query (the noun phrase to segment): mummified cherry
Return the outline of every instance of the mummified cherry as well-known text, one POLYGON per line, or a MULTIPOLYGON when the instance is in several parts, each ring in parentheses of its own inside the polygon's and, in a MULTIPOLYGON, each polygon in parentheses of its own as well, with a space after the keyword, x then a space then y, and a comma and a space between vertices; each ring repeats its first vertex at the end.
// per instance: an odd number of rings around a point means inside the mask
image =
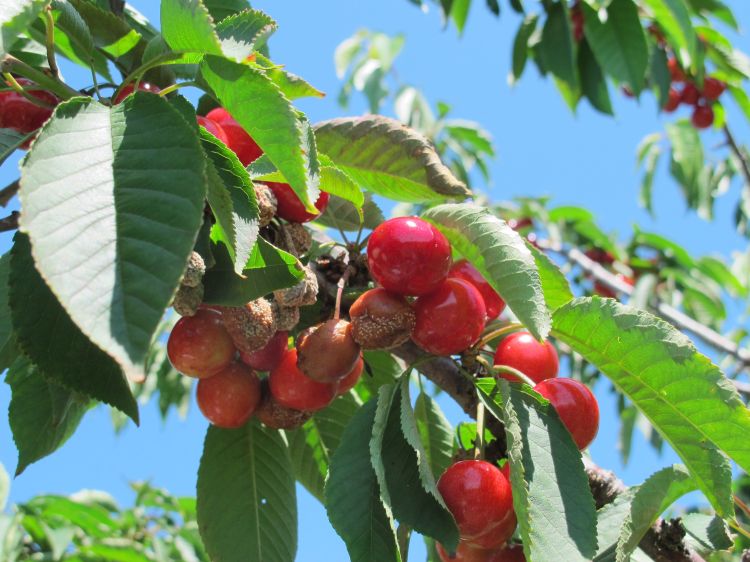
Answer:
POLYGON ((364 361, 361 356, 352 370, 344 378, 340 380, 338 390, 338 396, 342 395, 348 392, 356 385, 360 378, 364 369, 364 361))
MULTIPOLYGON (((559 366, 559 359, 556 351, 550 342, 539 343, 529 332, 516 332, 505 337, 498 346, 494 359, 494 364, 508 366, 520 371, 536 382, 556 377, 559 366)), ((512 375, 501 374, 505 379, 518 382, 512 375)))
POLYGON ((503 300, 482 275, 471 263, 466 260, 460 260, 454 264, 449 273, 449 277, 458 278, 462 279, 470 283, 476 287, 482 295, 485 304, 488 321, 497 318, 505 308, 506 304, 503 300))
POLYGON ((408 341, 416 323, 416 315, 410 303, 401 295, 393 294, 382 288, 374 288, 362 294, 351 306, 349 312, 352 325, 352 334, 356 342, 360 344, 364 349, 389 349, 408 341))
POLYGON ((575 380, 567 378, 557 378, 543 381, 535 386, 535 390, 550 401, 555 408, 561 420, 571 434, 577 446, 583 451, 594 439, 598 431, 599 421, 599 410, 597 401, 593 394, 587 386, 575 380))
POLYGON ((451 265, 451 248, 449 242, 439 230, 429 223, 416 217, 401 217, 388 220, 378 226, 371 234, 367 248, 368 262, 371 275, 382 287, 393 293, 416 296, 424 295, 434 290, 446 277, 451 265))
POLYGON ((314 380, 328 383, 337 382, 349 374, 360 357, 361 349, 352 336, 350 322, 340 319, 332 319, 325 322, 306 329, 299 334, 296 340, 296 348, 298 356, 298 367, 307 376, 314 380))
POLYGON ((696 106, 691 117, 691 121, 694 127, 698 129, 705 129, 711 126, 714 121, 714 113, 712 108, 707 105, 696 105, 696 106))
POLYGON ((268 379, 264 379, 261 383, 261 392, 262 396, 261 401, 255 412, 255 417, 268 427, 275 429, 292 429, 300 427, 311 417, 312 413, 285 407, 278 403, 270 392, 268 379))
MULTIPOLYGON (((122 102, 127 97, 135 92, 135 83, 129 83, 121 89, 114 99, 112 103, 116 105, 122 102)), ((154 94, 157 94, 162 90, 157 86, 147 82, 140 82, 138 85, 138 91, 141 91, 154 94)))
POLYGON ((448 508, 455 518, 462 540, 474 546, 487 549, 500 547, 512 534, 516 525, 516 519, 513 507, 512 493, 509 481, 495 465, 479 460, 467 460, 454 463, 443 473, 438 482, 438 488, 448 508))
POLYGON ((277 199, 277 209, 276 214, 281 218, 290 222, 297 223, 304 223, 313 220, 322 214, 327 207, 329 200, 329 193, 321 191, 314 205, 318 212, 314 213, 308 212, 301 200, 297 195, 289 184, 276 182, 265 182, 277 199))
POLYGON ((251 369, 242 363, 234 362, 211 377, 202 379, 197 384, 197 403, 204 416, 214 425, 225 428, 234 428, 242 426, 250 418, 260 402, 261 394, 261 388, 259 379, 251 369))
POLYGON ((249 366, 259 371, 270 371, 276 367, 281 361, 288 347, 288 331, 278 331, 263 348, 252 353, 241 352, 240 355, 242 361, 249 366))
POLYGON ((221 314, 214 310, 206 308, 200 308, 194 316, 187 316, 180 319, 175 325, 170 334, 167 344, 168 357, 176 370, 188 376, 199 378, 209 377, 228 366, 234 360, 236 349, 229 334, 224 327, 221 314))
POLYGON ((451 355, 464 351, 479 339, 486 321, 486 312, 484 302, 480 292, 470 283, 461 279, 449 278, 430 294, 419 297, 415 303, 416 323, 412 336, 413 341, 427 352, 437 355, 451 355))
POLYGON ((206 117, 202 116, 197 116, 197 120, 198 124, 206 129, 210 133, 219 140, 226 145, 228 144, 228 138, 223 128, 216 122, 206 117))
POLYGON ((304 411, 313 412, 324 408, 330 404, 336 396, 338 388, 338 383, 323 383, 315 381, 304 374, 297 366, 297 349, 290 349, 284 356, 281 362, 269 375, 269 385, 272 396, 278 403, 285 407, 304 411))
POLYGON ((246 166, 255 160, 263 154, 262 150, 253 139, 235 119, 223 108, 216 108, 207 113, 206 117, 214 121, 220 125, 224 131, 228 140, 227 145, 238 157, 241 163, 246 166))
POLYGON ((49 92, 39 89, 34 89, 34 83, 28 80, 20 78, 16 81, 32 96, 52 106, 48 108, 36 105, 19 93, 13 90, 0 91, 0 128, 8 128, 24 134, 30 133, 41 127, 44 123, 53 114, 53 107, 57 105, 60 100, 49 92))

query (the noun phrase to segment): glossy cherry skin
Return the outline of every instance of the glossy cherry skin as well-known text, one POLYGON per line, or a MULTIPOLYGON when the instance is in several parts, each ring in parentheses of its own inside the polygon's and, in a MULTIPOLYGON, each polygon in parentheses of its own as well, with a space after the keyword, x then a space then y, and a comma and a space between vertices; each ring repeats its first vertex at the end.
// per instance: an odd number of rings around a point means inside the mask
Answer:
POLYGON ((386 290, 399 294, 415 296, 425 295, 436 289, 447 276, 452 262, 450 244, 443 234, 435 227, 429 223, 416 217, 400 217, 386 221, 378 226, 371 234, 367 247, 368 263, 371 275, 386 290))
MULTIPOLYGON (((113 100, 112 104, 116 105, 122 102, 125 98, 134 93, 135 89, 135 83, 130 83, 123 87, 113 100)), ((137 90, 150 93, 157 94, 162 90, 158 86, 145 82, 140 82, 137 90)))
POLYGON ((339 381, 339 385, 337 395, 340 396, 350 391, 356 385, 360 378, 364 369, 364 361, 362 357, 360 357, 351 372, 339 381))
POLYGON ((668 91, 668 97, 663 107, 663 111, 669 113, 673 112, 677 109, 681 102, 681 95, 679 91, 672 87, 668 91))
POLYGON ((686 105, 693 105, 697 104, 700 98, 700 93, 697 89, 693 83, 687 83, 684 87, 681 94, 681 102, 686 105))
POLYGON ((713 77, 708 77, 704 79, 703 97, 708 100, 713 101, 717 100, 723 93, 726 89, 726 83, 713 77))
POLYGON ((478 341, 486 321, 486 310, 481 293, 470 283, 462 279, 448 278, 432 292, 417 299, 414 305, 416 316, 416 323, 412 335, 413 341, 427 352, 437 355, 451 355, 462 352, 478 341))
POLYGON ((297 366, 297 349, 289 349, 277 367, 270 372, 269 379, 269 388, 274 399, 280 404, 285 407, 303 411, 313 412, 324 408, 330 404, 337 395, 338 383, 321 383, 313 380, 303 374, 297 366))
POLYGON ((512 534, 515 527, 515 518, 510 482, 495 465, 479 460, 467 460, 454 463, 443 473, 438 482, 438 489, 457 523, 462 541, 484 548, 495 548, 503 544, 512 534), (487 537, 493 538, 491 544, 487 537))
POLYGON ((196 378, 204 378, 209 377, 228 366, 234 360, 236 349, 231 338, 225 328, 220 314, 214 310, 201 308, 193 317, 182 317, 175 325, 170 334, 167 344, 168 357, 176 370, 188 376, 196 378))
MULTIPOLYGON (((499 344, 494 357, 494 364, 508 366, 520 371, 536 382, 556 377, 559 369, 559 361, 557 352, 549 341, 540 344, 529 332, 516 332, 505 337, 499 344)), ((507 380, 519 382, 512 375, 501 374, 507 380)))
MULTIPOLYGON (((12 90, 0 91, 0 128, 8 128, 24 134, 30 133, 40 128, 53 113, 53 107, 47 108, 36 105, 17 92, 12 90)), ((33 83, 29 80, 18 78, 17 82, 26 89, 30 95, 52 106, 56 106, 60 100, 49 92, 39 89, 33 89, 33 83)), ((27 149, 29 142, 21 148, 27 149)))
POLYGON ((492 553, 492 551, 477 548, 463 541, 460 541, 454 556, 452 558, 441 543, 436 543, 436 549, 439 557, 442 562, 487 562, 492 553))
POLYGON ((678 62, 675 58, 670 58, 668 61, 668 68, 673 82, 685 82, 686 77, 678 62))
POLYGON ((207 113, 206 117, 214 121, 220 125, 224 131, 228 140, 227 145, 238 157, 241 163, 246 166, 255 160, 263 154, 262 150, 253 139, 235 119, 223 108, 216 108, 207 113))
POLYGON ((302 202, 289 184, 276 182, 265 182, 275 195, 277 200, 277 216, 290 222, 303 223, 313 220, 325 211, 329 200, 329 194, 325 192, 321 191, 314 205, 318 212, 314 213, 308 212, 302 202))
POLYGON ((521 545, 517 544, 513 544, 492 552, 485 562, 527 562, 521 545))
POLYGON ((695 108, 691 117, 691 121, 694 127, 698 129, 705 129, 711 126, 714 121, 714 114, 713 110, 710 106, 702 105, 697 105, 695 108))
POLYGON ((561 420, 571 434, 577 446, 583 451, 594 439, 598 431, 599 421, 599 410, 597 401, 593 394, 587 386, 575 380, 567 378, 558 378, 543 381, 535 386, 535 390, 550 401, 555 408, 561 420))
POLYGON ((263 348, 250 354, 241 352, 240 355, 242 362, 254 369, 260 371, 271 371, 281 362, 286 352, 288 345, 288 331, 278 331, 263 348))
POLYGON ((226 145, 228 144, 228 138, 223 128, 216 122, 206 117, 202 116, 197 116, 197 120, 198 124, 206 129, 210 133, 219 140, 226 145))
POLYGON ((261 386, 260 381, 254 372, 248 367, 242 363, 234 362, 211 377, 199 380, 197 387, 197 403, 204 416, 214 425, 224 428, 235 428, 244 425, 258 407, 261 397, 261 386))
POLYGON ((490 320, 497 318, 505 308, 505 302, 472 264, 466 260, 460 260, 454 264, 449 273, 449 277, 462 279, 468 282, 478 289, 482 296, 485 304, 487 319, 490 320))

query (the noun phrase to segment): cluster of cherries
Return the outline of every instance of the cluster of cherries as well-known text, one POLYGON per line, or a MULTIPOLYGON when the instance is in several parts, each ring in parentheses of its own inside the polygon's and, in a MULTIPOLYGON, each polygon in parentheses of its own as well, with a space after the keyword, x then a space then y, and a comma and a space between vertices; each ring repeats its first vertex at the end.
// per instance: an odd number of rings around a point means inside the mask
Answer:
POLYGON ((674 112, 681 104, 694 107, 690 120, 696 129, 704 129, 710 127, 714 121, 714 112, 711 105, 719 99, 726 89, 726 83, 713 77, 705 77, 703 84, 703 88, 699 89, 695 82, 688 77, 675 58, 671 58, 667 61, 672 82, 669 91, 668 98, 663 108, 664 112, 674 112), (675 84, 683 84, 682 89, 678 90, 675 84))

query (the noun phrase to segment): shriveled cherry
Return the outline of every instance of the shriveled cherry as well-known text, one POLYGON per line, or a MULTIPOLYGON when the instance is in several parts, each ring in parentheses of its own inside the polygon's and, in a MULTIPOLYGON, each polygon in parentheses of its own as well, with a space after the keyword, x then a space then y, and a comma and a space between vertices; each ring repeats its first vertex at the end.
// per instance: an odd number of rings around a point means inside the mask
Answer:
POLYGON ((352 336, 351 325, 348 321, 341 319, 332 319, 304 330, 297 336, 296 345, 299 369, 307 376, 316 381, 327 383, 337 382, 348 375, 361 357, 361 349, 352 336))
POLYGON ((348 392, 356 385, 360 378, 364 369, 364 361, 362 357, 360 357, 351 372, 339 381, 338 394, 339 396, 348 392))
POLYGON ((693 83, 687 83, 684 87, 681 93, 681 103, 688 105, 696 105, 700 98, 700 93, 693 83))
MULTIPOLYGON (((494 364, 508 366, 520 371, 536 382, 556 377, 559 366, 558 354, 550 342, 539 343, 529 332, 516 332, 505 337, 499 344, 494 357, 494 364)), ((501 374, 505 379, 518 382, 512 375, 501 374)))
POLYGON ((424 295, 436 289, 446 277, 451 266, 451 248, 447 239, 436 227, 421 219, 414 217, 400 217, 386 221, 378 226, 371 234, 367 248, 368 262, 371 275, 381 286, 389 291, 399 294, 417 296, 424 295))
MULTIPOLYGON (((52 107, 46 108, 35 104, 14 90, 8 90, 0 91, 0 128, 8 128, 24 134, 30 133, 41 127, 54 111, 53 107, 58 104, 60 100, 54 95, 44 90, 35 88, 33 82, 20 78, 16 80, 29 94, 52 107)), ((27 149, 29 142, 21 148, 27 149)))
POLYGON ((451 557, 442 544, 436 542, 436 549, 439 557, 442 562, 487 562, 492 553, 492 551, 475 547, 461 540, 453 557, 451 557))
POLYGON ((535 386, 535 390, 550 401, 555 408, 561 420, 571 434, 577 446, 583 451, 594 439, 598 431, 599 421, 599 410, 597 401, 590 389, 585 385, 575 380, 567 378, 557 378, 543 381, 535 386))
POLYGON ((506 304, 503 300, 482 275, 471 263, 466 260, 460 260, 454 264, 449 273, 449 277, 462 279, 470 283, 478 289, 482 296, 485 304, 487 319, 490 320, 497 318, 505 308, 506 304))
POLYGON ((698 129, 705 129, 711 126, 714 121, 714 113, 712 108, 707 105, 697 105, 695 108, 691 117, 691 121, 694 127, 698 129))
POLYGON ((223 128, 216 122, 206 117, 202 116, 197 116, 197 120, 198 124, 206 129, 210 133, 219 140, 226 145, 228 144, 228 138, 223 128))
POLYGON ((228 366, 234 359, 236 351, 233 341, 224 327, 221 314, 212 309, 200 308, 194 316, 183 317, 176 323, 171 332, 167 344, 167 351, 169 359, 176 370, 188 376, 199 378, 209 377, 228 366))
POLYGON ((247 353, 241 352, 240 355, 242 361, 249 366, 259 371, 270 371, 276 367, 281 361, 286 352, 288 344, 288 331, 278 331, 262 349, 252 353, 247 353))
POLYGON ((713 101, 717 100, 723 93, 726 89, 727 86, 725 82, 712 77, 708 77, 704 79, 703 96, 706 100, 713 101))
POLYGON ((448 278, 432 292, 417 299, 414 306, 416 314, 416 324, 412 334, 413 341, 427 352, 437 355, 452 355, 466 350, 479 339, 486 321, 486 309, 481 293, 469 282, 456 278, 448 278))
MULTIPOLYGON (((135 83, 129 83, 120 90, 113 100, 112 104, 116 105, 122 102, 127 97, 135 92, 135 83)), ((159 94, 161 90, 158 86, 147 82, 140 82, 138 85, 138 91, 148 92, 154 94, 159 94)))
POLYGON ((312 413, 285 407, 278 403, 270 392, 268 377, 261 382, 261 400, 254 414, 256 418, 268 427, 275 429, 294 429, 303 425, 312 415, 312 413))
POLYGON ((313 220, 322 214, 327 207, 329 199, 329 193, 321 191, 314 205, 318 212, 314 213, 309 213, 300 199, 289 184, 276 182, 265 182, 275 195, 277 200, 277 209, 276 214, 281 218, 290 222, 299 223, 304 223, 313 220))
POLYGON ((315 381, 302 373, 297 366, 297 349, 289 349, 278 366, 272 370, 269 376, 269 388, 274 399, 280 404, 285 407, 304 411, 313 412, 324 408, 330 404, 336 396, 338 388, 338 383, 323 383, 315 381))
POLYGON ((227 145, 238 157, 241 163, 246 166, 255 160, 263 154, 262 150, 253 139, 237 121, 223 108, 216 108, 207 113, 206 117, 214 121, 220 125, 224 131, 228 140, 227 145))
POLYGON ((234 428, 242 426, 253 414, 260 402, 261 396, 261 388, 260 381, 254 372, 244 364, 238 362, 234 362, 211 377, 202 379, 197 383, 197 403, 204 416, 214 425, 225 428, 234 428))
POLYGON ((349 313, 352 325, 352 335, 357 343, 364 349, 389 349, 402 344, 410 339, 416 320, 416 315, 411 305, 404 296, 392 293, 382 288, 378 287, 367 291, 357 298, 350 308, 349 313))

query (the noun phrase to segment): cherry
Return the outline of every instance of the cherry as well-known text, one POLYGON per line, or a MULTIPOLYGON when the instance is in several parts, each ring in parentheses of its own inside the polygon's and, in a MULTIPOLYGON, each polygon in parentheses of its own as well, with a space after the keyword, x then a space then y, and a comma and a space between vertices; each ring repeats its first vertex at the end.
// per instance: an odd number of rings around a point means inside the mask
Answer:
POLYGON ((440 543, 436 543, 436 549, 439 557, 442 562, 487 562, 492 552, 488 550, 475 547, 463 541, 460 541, 454 556, 452 558, 440 543))
POLYGON ((714 101, 718 99, 723 93, 726 89, 726 83, 712 77, 708 77, 704 79, 703 97, 710 101, 714 101))
POLYGON ((686 77, 678 62, 675 58, 670 58, 668 61, 668 68, 671 76, 672 82, 684 82, 686 79, 686 77))
POLYGON ((352 334, 351 325, 348 321, 340 319, 332 319, 304 330, 297 336, 296 345, 299 369, 307 376, 316 381, 327 383, 333 383, 339 381, 350 373, 360 358, 361 354, 360 346, 355 342, 352 334))
POLYGON ((386 221, 378 226, 371 234, 367 249, 369 269, 372 276, 386 290, 399 294, 417 296, 424 295, 436 289, 446 277, 451 266, 451 248, 449 242, 439 230, 428 222, 415 217, 400 217, 386 221))
MULTIPOLYGON (((9 128, 23 134, 28 134, 40 128, 50 117, 54 111, 52 107, 47 108, 36 105, 19 93, 13 90, 0 91, 0 128, 9 128)), ((20 78, 16 80, 32 96, 52 106, 56 106, 60 100, 49 92, 39 89, 34 89, 34 83, 28 80, 20 78)), ((21 148, 27 149, 30 143, 30 139, 21 148)))
POLYGON ((696 105, 700 98, 700 93, 693 83, 687 83, 684 87, 681 94, 681 102, 686 105, 696 105))
POLYGON ((241 360, 246 364, 252 368, 259 371, 270 371, 276 367, 281 361, 286 351, 288 344, 288 331, 278 331, 264 347, 259 350, 252 353, 240 353, 241 360))
POLYGON ((512 218, 507 221, 508 226, 512 229, 516 231, 524 230, 533 226, 533 222, 531 218, 527 217, 521 217, 519 218, 512 218))
POLYGON ((535 386, 535 390, 550 401, 555 408, 561 420, 571 434, 577 446, 583 451, 594 439, 598 431, 599 421, 599 410, 597 401, 590 389, 583 384, 575 380, 567 378, 558 378, 543 381, 535 386))
POLYGON ((612 253, 603 249, 599 248, 591 248, 584 253, 591 260, 601 264, 611 265, 615 262, 615 258, 612 253))
POLYGON ((355 341, 364 349, 390 349, 408 341, 414 328, 416 320, 416 315, 411 305, 404 296, 391 293, 382 288, 375 288, 362 293, 348 310, 352 325, 352 335, 355 341))
MULTIPOLYGON (((120 89, 119 93, 115 97, 112 102, 115 105, 121 103, 125 98, 134 93, 135 89, 135 83, 129 83, 120 89)), ((147 82, 139 82, 137 90, 154 94, 157 94, 162 90, 157 86, 147 82)))
POLYGON ((220 125, 224 131, 228 140, 227 145, 232 151, 234 151, 243 165, 247 166, 262 155, 263 151, 253 139, 235 119, 223 108, 216 108, 207 113, 206 117, 214 121, 220 125))
POLYGON ((234 362, 210 378, 201 379, 197 385, 197 403, 204 416, 214 425, 225 428, 235 428, 244 425, 259 405, 261 397, 261 384, 255 373, 248 367, 240 363, 234 362))
POLYGON ((490 320, 497 318, 505 308, 505 302, 472 264, 466 260, 460 260, 454 264, 449 273, 449 277, 462 279, 468 282, 478 289, 482 296, 485 304, 486 309, 487 319, 490 320))
MULTIPOLYGON (((536 382, 556 377, 559 366, 559 360, 556 350, 549 341, 542 343, 538 342, 529 332, 516 332, 505 337, 498 346, 494 359, 494 364, 508 366, 520 371, 536 382)), ((501 374, 503 378, 512 381, 518 381, 511 375, 501 374)))
POLYGON ((516 524, 516 520, 513 505, 511 487, 507 479, 495 465, 479 460, 465 460, 451 465, 440 478, 437 485, 446 505, 455 518, 462 540, 482 548, 496 548, 505 542, 512 534, 516 524))
POLYGON ((311 412, 322 409, 329 405, 337 395, 338 383, 323 383, 315 381, 304 375, 297 366, 297 349, 289 349, 277 367, 270 372, 269 379, 269 385, 271 394, 278 403, 287 408, 311 412))
POLYGON ((672 87, 669 88, 668 98, 662 109, 665 112, 669 113, 673 112, 677 109, 681 102, 681 95, 679 91, 672 87))
POLYGON ((419 297, 415 303, 416 324, 412 334, 413 341, 427 352, 437 355, 451 355, 464 351, 479 339, 486 321, 486 310, 481 293, 469 282, 455 278, 448 278, 439 287, 429 294, 419 297))
POLYGON ((268 379, 266 377, 261 383, 261 400, 254 414, 258 420, 268 427, 275 429, 294 429, 303 425, 312 415, 311 413, 284 407, 276 401, 270 392, 268 379))
POLYGON ((228 138, 223 128, 216 122, 206 117, 202 116, 197 116, 197 120, 198 124, 206 129, 210 133, 227 146, 228 143, 228 138))
POLYGON ((485 562, 527 562, 523 551, 523 547, 519 544, 513 544, 495 551, 487 558, 485 562))
POLYGON ((340 380, 337 395, 339 396, 347 393, 356 385, 360 378, 364 369, 364 361, 361 356, 352 370, 344 378, 340 380))
POLYGON ((691 121, 694 127, 698 129, 705 129, 711 126, 714 121, 714 113, 712 107, 705 105, 696 105, 696 106, 691 117, 691 121))
POLYGON ((576 2, 571 8, 570 13, 573 30, 573 35, 576 42, 581 42, 584 37, 584 15, 581 8, 580 3, 576 2))
POLYGON ((188 376, 199 378, 209 377, 228 366, 234 359, 236 351, 233 341, 224 327, 221 314, 212 309, 200 308, 194 316, 183 317, 176 323, 171 332, 167 344, 167 351, 170 361, 175 369, 188 376))
POLYGON ((314 205, 319 212, 315 214, 308 212, 302 202, 289 184, 276 182, 265 182, 275 195, 277 200, 277 209, 276 214, 281 218, 290 222, 297 223, 304 223, 313 220, 325 211, 329 201, 329 193, 321 191, 314 205))

